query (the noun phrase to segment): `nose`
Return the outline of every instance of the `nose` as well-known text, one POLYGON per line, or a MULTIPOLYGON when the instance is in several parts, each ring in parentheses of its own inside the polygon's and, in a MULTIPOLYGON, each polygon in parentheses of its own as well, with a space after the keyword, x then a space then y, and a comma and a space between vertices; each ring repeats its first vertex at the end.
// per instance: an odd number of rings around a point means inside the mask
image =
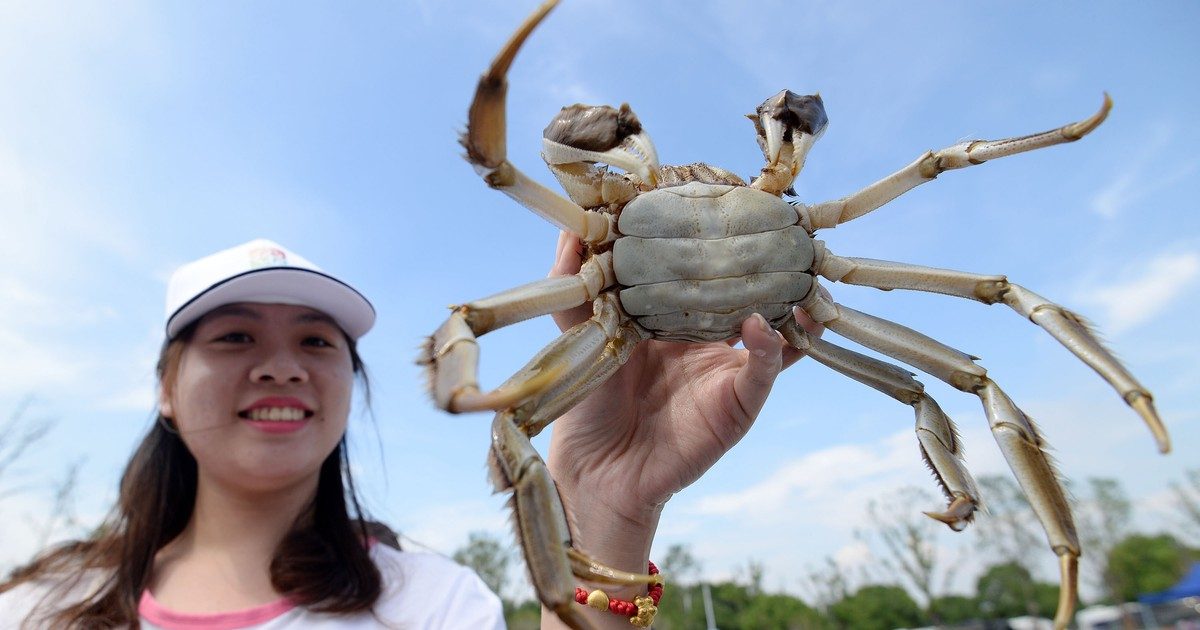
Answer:
POLYGON ((251 380, 257 383, 300 383, 307 382, 309 376, 307 370, 299 358, 292 352, 285 348, 266 352, 252 369, 250 375, 251 380))

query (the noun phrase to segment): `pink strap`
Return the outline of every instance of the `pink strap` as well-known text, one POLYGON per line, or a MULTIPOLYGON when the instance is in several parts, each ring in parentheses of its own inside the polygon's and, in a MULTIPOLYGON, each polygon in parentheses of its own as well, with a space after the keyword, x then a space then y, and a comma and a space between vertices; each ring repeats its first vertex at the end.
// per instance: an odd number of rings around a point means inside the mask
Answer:
POLYGON ((180 613, 161 606, 147 588, 139 603, 139 615, 148 622, 169 630, 234 630, 265 623, 293 609, 295 605, 286 599, 281 599, 274 602, 237 611, 218 613, 180 613))

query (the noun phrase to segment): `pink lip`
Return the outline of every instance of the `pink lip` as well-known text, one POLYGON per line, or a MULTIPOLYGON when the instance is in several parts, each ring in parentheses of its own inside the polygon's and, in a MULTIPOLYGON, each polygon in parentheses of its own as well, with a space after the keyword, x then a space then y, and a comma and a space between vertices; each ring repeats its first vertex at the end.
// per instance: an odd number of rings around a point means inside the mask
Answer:
POLYGON ((262 432, 272 434, 284 434, 298 431, 308 424, 306 419, 298 421, 246 421, 246 424, 262 432))
POLYGON ((254 402, 238 413, 245 413, 258 408, 284 407, 301 409, 306 412, 306 416, 311 415, 311 410, 309 406, 297 398, 291 397, 270 396, 262 398, 254 402))

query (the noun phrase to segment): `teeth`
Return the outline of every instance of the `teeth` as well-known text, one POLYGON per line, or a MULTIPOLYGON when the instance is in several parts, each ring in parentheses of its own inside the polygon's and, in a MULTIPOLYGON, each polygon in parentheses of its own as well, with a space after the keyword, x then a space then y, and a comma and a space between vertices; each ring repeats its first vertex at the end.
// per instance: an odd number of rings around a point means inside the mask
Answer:
POLYGON ((306 415, 304 410, 297 408, 281 408, 273 407, 271 408, 256 408, 249 411, 247 415, 249 419, 261 421, 280 421, 282 422, 302 420, 306 415))

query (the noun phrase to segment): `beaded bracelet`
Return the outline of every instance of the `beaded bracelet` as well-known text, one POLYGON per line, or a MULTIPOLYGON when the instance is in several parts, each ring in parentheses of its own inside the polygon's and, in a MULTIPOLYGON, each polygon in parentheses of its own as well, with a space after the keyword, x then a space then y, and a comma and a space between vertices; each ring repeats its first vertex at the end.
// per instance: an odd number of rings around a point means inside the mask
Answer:
MULTIPOLYGON (((631 624, 637 627, 645 628, 650 626, 657 611, 657 607, 662 596, 663 584, 661 579, 657 579, 648 587, 647 596, 636 596, 632 602, 615 598, 610 598, 604 591, 597 589, 590 593, 582 587, 577 587, 575 593, 575 600, 579 603, 600 610, 607 610, 615 614, 629 618, 631 624)), ((659 570, 653 562, 649 562, 648 571, 651 576, 659 575, 659 570)))

